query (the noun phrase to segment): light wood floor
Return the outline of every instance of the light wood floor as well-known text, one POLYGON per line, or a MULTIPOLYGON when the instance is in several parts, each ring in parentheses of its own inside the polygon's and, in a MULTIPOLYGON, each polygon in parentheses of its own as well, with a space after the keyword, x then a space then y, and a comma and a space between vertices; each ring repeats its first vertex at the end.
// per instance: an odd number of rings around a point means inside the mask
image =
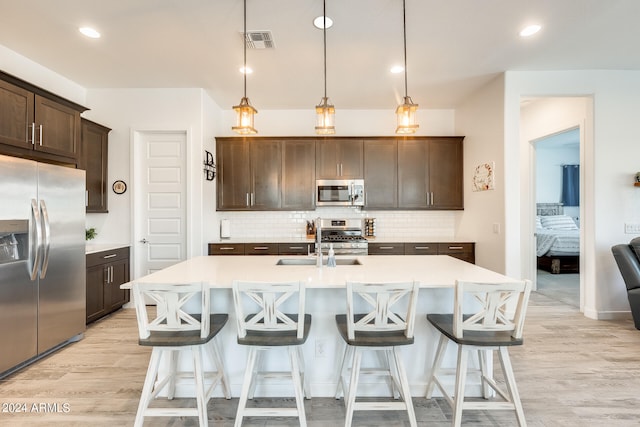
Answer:
MULTIPOLYGON (((577 309, 535 292, 531 300, 525 330, 525 345, 511 350, 514 368, 527 420, 529 426, 640 426, 640 331, 634 329, 631 321, 596 321, 584 318, 577 309)), ((148 350, 138 346, 134 310, 122 310, 106 319, 93 324, 87 331, 84 339, 13 375, 0 381, 0 426, 121 426, 132 425, 149 356, 148 350), (27 413, 7 413, 10 404, 26 404, 27 413), (39 404, 50 404, 42 409, 39 404)), ((309 427, 343 425, 344 415, 343 402, 328 398, 315 398, 305 402, 309 427)), ((448 426, 451 413, 446 403, 441 399, 414 398, 414 404, 420 426, 448 426)), ((463 420, 464 425, 485 426, 515 426, 513 413, 491 413, 476 411, 465 413, 463 420)), ((209 404, 210 426, 232 426, 237 400, 213 399, 209 404)), ((355 416, 354 426, 404 426, 408 424, 403 413, 366 413, 355 416)), ((157 419, 144 423, 151 426, 189 426, 197 424, 194 418, 157 419)), ((284 426, 297 425, 295 419, 266 420, 257 418, 245 422, 244 426, 284 426)))

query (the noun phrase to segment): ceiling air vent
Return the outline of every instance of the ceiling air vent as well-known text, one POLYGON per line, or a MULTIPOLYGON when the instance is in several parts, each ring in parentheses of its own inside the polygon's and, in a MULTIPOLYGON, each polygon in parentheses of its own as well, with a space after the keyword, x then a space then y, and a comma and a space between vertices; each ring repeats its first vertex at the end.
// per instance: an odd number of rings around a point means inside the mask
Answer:
POLYGON ((273 37, 270 31, 247 31, 245 39, 246 47, 249 49, 271 49, 275 48, 273 37))

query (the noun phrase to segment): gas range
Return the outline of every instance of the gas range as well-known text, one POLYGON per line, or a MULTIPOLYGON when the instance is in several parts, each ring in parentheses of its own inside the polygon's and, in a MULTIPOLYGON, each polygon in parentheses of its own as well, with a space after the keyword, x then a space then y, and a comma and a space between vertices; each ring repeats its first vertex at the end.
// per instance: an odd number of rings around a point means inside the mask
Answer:
POLYGON ((362 220, 356 219, 321 219, 321 248, 326 254, 331 244, 336 255, 343 255, 347 254, 358 255, 368 255, 368 240, 363 236, 362 225, 362 220))

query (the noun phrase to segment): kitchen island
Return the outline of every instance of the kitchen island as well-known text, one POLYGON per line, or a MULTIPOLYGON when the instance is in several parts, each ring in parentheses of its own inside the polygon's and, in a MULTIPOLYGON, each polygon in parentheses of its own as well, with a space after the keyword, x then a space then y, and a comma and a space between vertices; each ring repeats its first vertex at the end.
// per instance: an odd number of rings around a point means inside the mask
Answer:
MULTIPOLYGON (((424 395, 427 381, 439 335, 426 321, 426 314, 453 311, 453 287, 456 280, 491 282, 508 282, 514 279, 449 256, 439 255, 380 256, 338 256, 338 262, 348 263, 334 268, 316 266, 313 258, 303 256, 199 256, 121 285, 123 289, 130 289, 133 283, 171 283, 206 282, 211 288, 211 312, 229 313, 229 323, 219 335, 224 361, 234 397, 239 395, 246 358, 245 349, 236 343, 236 328, 231 288, 233 280, 258 281, 303 281, 306 286, 306 310, 313 316, 311 333, 303 348, 308 378, 312 395, 325 397, 334 396, 343 344, 335 325, 335 314, 346 313, 345 281, 380 282, 417 280, 420 287, 418 302, 414 345, 401 348, 413 395, 424 395)), ((257 390, 257 395, 292 396, 293 390, 287 381, 257 390)), ((373 378, 365 379, 360 382, 373 381, 359 388, 363 395, 386 395, 389 387, 373 378)), ((189 384, 177 384, 178 396, 192 396, 189 384)), ((284 370, 287 359, 284 354, 280 361, 270 361, 271 368, 284 370)), ((480 383, 467 389, 471 395, 481 396, 480 383)), ((448 366, 455 366, 455 355, 453 351, 446 355, 448 366)), ((376 360, 364 360, 363 363, 372 363, 376 360)))

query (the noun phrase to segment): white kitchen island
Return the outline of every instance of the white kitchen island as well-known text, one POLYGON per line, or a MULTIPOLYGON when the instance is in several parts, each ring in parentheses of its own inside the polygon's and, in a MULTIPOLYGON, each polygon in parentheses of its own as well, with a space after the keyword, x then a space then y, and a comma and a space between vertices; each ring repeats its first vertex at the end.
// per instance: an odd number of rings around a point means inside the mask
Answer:
MULTIPOLYGON (((414 396, 424 395, 428 376, 439 336, 426 320, 426 314, 453 312, 453 287, 456 280, 487 282, 508 282, 514 279, 449 256, 439 255, 373 256, 337 256, 338 259, 356 259, 359 265, 339 265, 333 268, 310 265, 278 265, 279 260, 304 260, 309 258, 304 256, 199 256, 122 285, 126 290, 134 283, 172 283, 205 282, 212 288, 211 312, 229 313, 229 321, 219 336, 225 365, 230 381, 233 395, 238 397, 241 387, 246 357, 245 349, 236 343, 236 328, 231 289, 233 280, 256 281, 303 281, 307 287, 306 298, 306 311, 313 316, 311 333, 303 348, 308 379, 313 396, 333 397, 337 383, 339 362, 344 347, 335 325, 335 315, 346 312, 345 282, 350 281, 373 282, 418 281, 420 286, 414 344, 401 349, 414 396)), ((388 388, 373 378, 364 378, 359 389, 361 395, 386 395, 388 388)), ((276 384, 257 390, 256 395, 293 396, 293 391, 289 381, 276 384)), ((188 385, 178 384, 177 392, 179 396, 193 396, 188 385)), ((270 367, 277 369, 287 362, 284 351, 281 360, 270 361, 270 367)), ((454 368, 456 359, 453 348, 447 355, 448 365, 454 368)), ((470 395, 481 395, 479 383, 467 389, 470 395)), ((362 363, 374 364, 376 360, 366 360, 362 363)))

